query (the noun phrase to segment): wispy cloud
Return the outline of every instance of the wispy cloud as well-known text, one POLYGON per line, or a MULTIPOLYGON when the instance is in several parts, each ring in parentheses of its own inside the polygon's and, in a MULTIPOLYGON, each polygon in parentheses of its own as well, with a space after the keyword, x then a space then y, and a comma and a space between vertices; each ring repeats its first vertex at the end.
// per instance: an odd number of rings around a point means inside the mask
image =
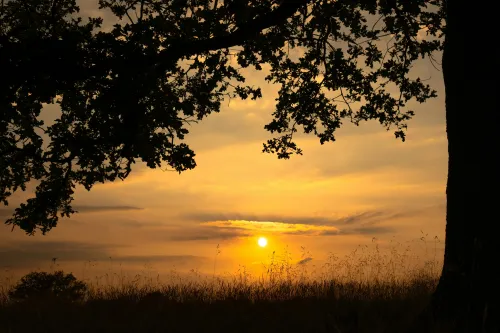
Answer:
POLYGON ((203 223, 204 226, 213 227, 217 229, 233 229, 244 230, 252 234, 256 232, 276 233, 292 235, 320 235, 324 231, 338 231, 337 227, 320 225, 294 224, 279 222, 263 222, 257 221, 235 220, 230 221, 212 221, 203 223))
POLYGON ((379 211, 366 211, 368 212, 363 212, 354 214, 338 219, 337 223, 342 224, 350 224, 361 223, 371 221, 385 216, 387 218, 391 218, 389 217, 391 216, 386 213, 379 211))
POLYGON ((59 262, 108 261, 120 262, 133 264, 156 263, 160 263, 180 265, 189 264, 201 264, 206 261, 206 257, 193 255, 114 255, 117 249, 125 247, 125 245, 115 244, 92 244, 73 242, 48 242, 44 241, 32 242, 25 241, 12 244, 3 244, 0 248, 0 268, 4 267, 15 268, 34 268, 40 265, 44 266, 50 263, 54 257, 59 262))
POLYGON ((390 226, 360 226, 362 227, 348 228, 344 228, 336 232, 329 231, 325 231, 320 234, 322 236, 328 236, 349 235, 370 235, 370 236, 383 234, 387 234, 397 232, 397 228, 390 226))
POLYGON ((123 245, 115 244, 91 244, 75 242, 37 241, 24 241, 11 244, 4 244, 0 246, 0 262, 2 266, 11 267, 32 267, 44 263, 49 263, 54 257, 61 261, 75 261, 98 260, 109 258, 112 253, 112 249, 123 247, 123 245))
POLYGON ((282 235, 303 236, 330 236, 353 235, 376 235, 397 232, 396 228, 391 226, 379 224, 395 218, 413 214, 412 212, 402 213, 385 213, 381 211, 368 211, 341 217, 297 217, 263 216, 236 214, 227 214, 207 213, 195 214, 189 215, 189 218, 200 223, 199 229, 193 228, 193 230, 199 230, 190 236, 183 235, 176 239, 182 240, 186 237, 189 239, 210 239, 216 235, 228 235, 229 238, 236 237, 243 237, 260 233, 277 233, 282 235), (199 238, 193 236, 199 234, 199 238))
POLYGON ((105 206, 81 205, 83 206, 77 206, 73 207, 74 209, 80 213, 102 212, 109 211, 122 211, 137 210, 141 210, 144 208, 132 206, 122 206, 118 205, 114 206, 113 205, 107 206, 105 206))
POLYGON ((160 222, 147 221, 127 220, 122 220, 124 219, 117 221, 117 224, 122 227, 135 228, 141 228, 161 227, 165 227, 165 224, 160 222))
POLYGON ((365 223, 380 218, 384 217, 388 219, 391 218, 391 214, 378 211, 368 211, 340 217, 316 216, 295 216, 273 215, 258 215, 250 214, 228 213, 221 213, 203 212, 187 214, 182 215, 182 218, 188 220, 198 222, 225 221, 249 221, 269 223, 299 224, 308 225, 339 225, 359 223, 365 223))
POLYGON ((193 265, 202 264, 206 262, 208 258, 200 256, 190 255, 142 255, 140 256, 117 256, 112 258, 115 262, 132 263, 142 264, 147 263, 159 263, 181 265, 193 265))
MULTIPOLYGON (((126 211, 137 210, 141 210, 144 208, 134 206, 120 205, 107 205, 103 206, 91 205, 77 205, 72 208, 79 213, 92 213, 96 212, 119 211, 126 211)), ((0 218, 9 219, 14 213, 14 209, 0 208, 0 218)))
POLYGON ((336 142, 335 145, 327 145, 323 146, 315 145, 308 147, 311 155, 318 161, 316 169, 320 177, 328 178, 359 174, 374 173, 390 170, 407 171, 412 170, 416 172, 427 166, 426 178, 441 176, 441 170, 431 166, 440 165, 443 161, 442 153, 446 150, 446 139, 441 126, 435 126, 428 128, 423 128, 418 132, 414 131, 405 144, 396 146, 392 149, 387 149, 386 137, 378 130, 367 139, 363 136, 356 136, 348 140, 336 142), (329 154, 334 155, 347 150, 356 150, 356 153, 349 154, 349 158, 325 159, 324 155, 329 154), (321 151, 322 155, 317 154, 321 151))
POLYGON ((400 211, 395 212, 387 211, 367 211, 355 213, 344 216, 296 216, 274 215, 260 215, 250 214, 232 213, 204 212, 185 214, 180 217, 186 220, 204 223, 208 222, 237 221, 248 221, 268 223, 300 224, 307 225, 330 226, 335 226, 361 224, 372 224, 392 220, 399 218, 416 216, 422 213, 424 209, 414 209, 410 210, 400 211))
POLYGON ((215 241, 230 240, 244 237, 248 237, 252 235, 250 231, 244 228, 223 227, 225 226, 216 227, 207 225, 199 225, 194 227, 184 227, 164 229, 158 229, 151 237, 158 240, 186 242, 193 241, 215 241))

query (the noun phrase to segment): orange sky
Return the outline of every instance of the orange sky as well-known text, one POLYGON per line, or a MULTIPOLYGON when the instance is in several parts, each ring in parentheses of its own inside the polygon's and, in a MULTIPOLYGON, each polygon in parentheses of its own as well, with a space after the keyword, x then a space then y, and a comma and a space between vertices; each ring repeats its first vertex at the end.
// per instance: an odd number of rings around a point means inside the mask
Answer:
MULTIPOLYGON (((148 169, 139 164, 126 181, 95 186, 90 193, 79 187, 76 191, 75 207, 82 212, 69 219, 61 220, 59 226, 45 236, 28 237, 18 230, 11 232, 8 226, 0 226, 0 268, 14 270, 43 269, 49 267, 51 258, 56 257, 62 266, 81 274, 87 260, 100 260, 101 266, 121 262, 125 267, 136 268, 152 265, 156 271, 198 269, 208 272, 213 270, 216 245, 220 244, 216 270, 235 272, 240 265, 261 267, 274 251, 280 252, 287 246, 295 261, 301 260, 301 245, 307 249, 312 262, 322 263, 330 252, 342 254, 349 252, 360 244, 370 244, 375 236, 383 246, 393 239, 403 242, 420 238, 422 232, 444 239, 445 213, 445 193, 447 154, 442 74, 426 60, 415 65, 414 74, 427 79, 440 96, 422 105, 410 104, 417 114, 410 123, 405 144, 395 139, 392 131, 387 132, 376 122, 365 123, 358 127, 346 123, 338 133, 336 142, 320 145, 318 139, 312 136, 299 135, 297 141, 304 151, 303 156, 294 156, 289 160, 278 160, 276 156, 262 153, 262 144, 270 135, 262 127, 269 122, 279 87, 264 82, 265 72, 245 71, 249 85, 255 84, 262 88, 264 97, 256 101, 233 100, 229 103, 224 103, 220 114, 213 114, 201 123, 193 126, 186 140, 196 152, 197 167, 180 175, 174 172, 148 169), (270 242, 266 248, 258 248, 257 241, 258 236, 266 236, 270 242)), ((95 12, 93 1, 80 1, 83 15, 95 12)), ((57 105, 44 107, 43 118, 50 119, 57 115, 57 105)), ((19 193, 12 198, 12 207, 28 194, 19 193)), ((7 218, 8 212, 1 207, 0 215, 7 218)))

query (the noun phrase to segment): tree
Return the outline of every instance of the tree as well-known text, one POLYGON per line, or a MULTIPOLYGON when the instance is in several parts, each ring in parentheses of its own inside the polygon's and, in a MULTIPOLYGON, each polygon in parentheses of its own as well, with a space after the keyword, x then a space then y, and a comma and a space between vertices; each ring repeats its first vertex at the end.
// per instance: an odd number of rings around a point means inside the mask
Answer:
POLYGON ((499 55, 493 51, 479 52, 479 48, 464 45, 465 36, 469 36, 468 27, 474 27, 474 31, 490 36, 494 30, 494 18, 483 10, 472 6, 466 14, 459 1, 446 1, 446 35, 444 45, 442 64, 446 98, 446 123, 449 155, 447 189, 447 217, 444 265, 438 286, 429 307, 422 315, 418 325, 414 327, 414 332, 430 331, 429 322, 443 332, 500 332, 500 291, 494 262, 498 262, 499 249, 495 246, 495 235, 491 209, 498 200, 498 196, 486 190, 488 184, 500 184, 495 161, 498 144, 495 135, 498 124, 497 106, 494 97, 495 85, 493 76, 489 74, 491 65, 497 61, 499 55), (489 120, 471 125, 471 116, 478 114, 489 120), (473 99, 463 98, 468 95, 482 97, 473 99))
MULTIPOLYGON (((493 330, 497 308, 489 260, 493 258, 491 230, 485 219, 466 230, 468 220, 484 201, 492 204, 491 196, 466 195, 463 183, 481 193, 481 185, 474 184, 470 172, 486 167, 491 177, 494 170, 479 153, 467 151, 468 141, 459 135, 471 129, 460 101, 463 65, 458 10, 442 0, 340 0, 333 1, 287 0, 99 0, 100 5, 124 20, 109 32, 98 31, 103 20, 78 18, 74 0, 8 0, 0 6, 0 65, 7 78, 0 82, 0 129, 2 136, 0 147, 0 198, 6 205, 11 194, 31 181, 38 181, 36 196, 20 206, 6 223, 32 234, 37 230, 46 233, 57 224, 59 216, 70 216, 74 211, 71 206, 73 190, 78 183, 90 191, 94 183, 126 179, 136 158, 144 161, 151 169, 165 164, 179 172, 195 168, 194 153, 182 140, 188 132, 187 125, 219 110, 222 98, 260 98, 261 89, 242 85, 245 80, 239 69, 252 66, 259 71, 264 63, 271 67, 267 80, 281 85, 273 120, 265 128, 276 136, 266 142, 263 150, 285 159, 301 151, 292 138, 298 129, 317 135, 321 144, 335 140, 334 132, 346 118, 356 124, 371 119, 377 120, 387 129, 394 129, 396 138, 405 139, 406 123, 414 114, 405 107, 410 99, 423 103, 437 94, 419 78, 411 78, 411 64, 419 58, 428 57, 445 45, 443 70, 446 88, 447 126, 450 157, 448 187, 446 252, 442 277, 424 321, 435 320, 435 325, 450 324, 449 330, 462 328, 472 332, 493 330), (43 104, 60 103, 62 114, 53 126, 45 126, 38 118, 43 104), (289 56, 289 48, 302 47, 306 53, 298 59, 289 56), (482 162, 472 168, 466 161, 472 157, 482 162), (429 37, 422 40, 416 36, 425 29, 429 37), (231 58, 236 58, 240 68, 231 65, 231 58), (493 328, 481 328, 485 323, 493 328)), ((485 134, 474 129, 474 143, 485 134)))
POLYGON ((11 299, 21 301, 35 299, 42 300, 47 297, 54 297, 61 300, 72 302, 82 300, 88 289, 85 283, 76 279, 71 273, 66 274, 62 271, 57 271, 52 273, 42 272, 32 272, 22 277, 20 281, 9 291, 9 296, 11 299))
POLYGON ((245 79, 240 73, 241 68, 252 66, 259 71, 266 62, 272 68, 268 80, 282 85, 273 121, 265 127, 272 133, 282 134, 264 144, 264 151, 276 153, 280 159, 302 151, 291 140, 298 126, 317 135, 322 143, 334 140, 334 132, 346 117, 357 124, 363 120, 376 119, 387 128, 396 127, 396 136, 404 139, 405 123, 414 113, 402 109, 411 98, 423 102, 436 94, 418 78, 413 80, 407 77, 412 62, 420 56, 428 56, 441 47, 440 40, 418 41, 415 36, 421 27, 427 27, 432 35, 439 33, 441 26, 440 13, 424 12, 425 1, 326 1, 315 3, 305 0, 268 1, 148 0, 99 0, 101 8, 110 8, 118 18, 128 18, 129 22, 115 25, 111 32, 98 31, 103 21, 97 17, 85 21, 77 16, 78 8, 73 0, 10 0, 1 6, 0 59, 5 79, 0 83, 2 115, 0 119, 2 138, 0 166, 2 170, 0 198, 6 205, 8 196, 31 181, 39 181, 35 197, 22 204, 8 222, 32 235, 38 228, 43 234, 56 225, 59 213, 66 217, 73 213, 71 204, 74 185, 81 184, 89 191, 95 183, 127 178, 135 159, 142 159, 151 169, 166 164, 179 172, 195 168, 194 153, 182 140, 188 132, 186 125, 219 110, 222 98, 260 98, 260 89, 241 85, 245 79), (60 103, 62 114, 53 126, 45 126, 39 118, 42 103, 60 103), (288 56, 288 49, 301 46, 308 51, 297 62, 288 56), (394 35, 387 50, 380 50, 374 42, 387 35, 394 35), (382 27, 369 27, 364 16, 379 14, 382 27), (390 83, 399 89, 399 94, 393 97, 386 89, 390 83), (230 65, 231 58, 237 58, 240 69, 230 65), (356 102, 364 104, 356 111, 350 105, 356 102), (324 91, 335 92, 338 96, 329 97, 324 91), (364 69, 357 66, 360 61, 365 63, 364 69), (240 44, 241 50, 232 49, 240 44))

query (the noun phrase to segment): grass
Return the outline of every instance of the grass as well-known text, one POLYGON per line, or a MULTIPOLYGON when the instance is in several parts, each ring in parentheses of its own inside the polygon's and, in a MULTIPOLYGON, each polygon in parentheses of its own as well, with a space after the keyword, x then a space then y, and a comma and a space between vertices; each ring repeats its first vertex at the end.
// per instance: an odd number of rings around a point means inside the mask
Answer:
POLYGON ((440 265, 435 256, 423 266, 410 267, 410 251, 397 251, 393 248, 384 254, 376 245, 371 251, 360 248, 344 258, 331 256, 327 264, 318 271, 307 265, 292 264, 291 259, 287 254, 280 257, 274 254, 266 268, 265 274, 258 278, 251 277, 242 270, 233 276, 190 279, 175 278, 165 284, 151 277, 139 276, 127 280, 122 277, 116 282, 103 283, 100 279, 88 282, 89 290, 84 300, 76 303, 66 303, 53 298, 35 299, 17 303, 7 297, 8 288, 0 289, 0 332, 65 332, 288 332, 330 332, 334 333, 383 332, 399 332, 410 324, 412 320, 426 304, 436 284, 440 265))

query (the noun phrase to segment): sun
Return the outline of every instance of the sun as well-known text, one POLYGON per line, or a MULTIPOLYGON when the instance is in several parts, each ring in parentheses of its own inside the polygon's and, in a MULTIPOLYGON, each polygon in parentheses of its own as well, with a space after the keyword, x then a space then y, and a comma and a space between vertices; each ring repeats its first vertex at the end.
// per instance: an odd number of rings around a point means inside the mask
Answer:
POLYGON ((266 247, 266 246, 268 242, 266 238, 262 237, 261 236, 258 240, 258 245, 261 247, 266 247))

